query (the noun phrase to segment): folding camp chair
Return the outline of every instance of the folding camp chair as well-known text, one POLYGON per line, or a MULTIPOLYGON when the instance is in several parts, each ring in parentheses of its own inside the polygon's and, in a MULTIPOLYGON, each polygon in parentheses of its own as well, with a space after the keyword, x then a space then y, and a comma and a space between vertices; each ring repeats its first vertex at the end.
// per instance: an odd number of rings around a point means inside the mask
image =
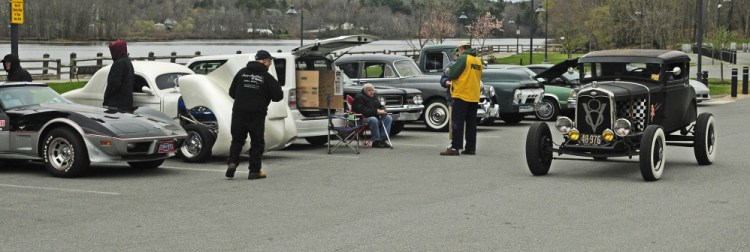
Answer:
POLYGON ((330 104, 331 96, 326 97, 328 121, 328 154, 331 154, 335 150, 344 145, 348 147, 356 153, 359 154, 360 140, 359 134, 368 127, 365 123, 363 126, 361 115, 346 113, 342 116, 334 115, 331 114, 330 104), (341 126, 336 126, 332 123, 334 119, 340 120, 344 120, 344 124, 341 126), (334 146, 332 140, 337 141, 334 146))
POLYGON ((363 129, 359 132, 359 136, 360 144, 363 146, 370 146, 372 142, 371 138, 367 136, 367 133, 370 128, 369 129, 369 124, 364 120, 364 116, 353 111, 353 105, 354 99, 352 96, 348 95, 346 97, 346 104, 347 108, 346 112, 351 115, 354 115, 355 118, 360 120, 358 123, 362 125, 363 129))

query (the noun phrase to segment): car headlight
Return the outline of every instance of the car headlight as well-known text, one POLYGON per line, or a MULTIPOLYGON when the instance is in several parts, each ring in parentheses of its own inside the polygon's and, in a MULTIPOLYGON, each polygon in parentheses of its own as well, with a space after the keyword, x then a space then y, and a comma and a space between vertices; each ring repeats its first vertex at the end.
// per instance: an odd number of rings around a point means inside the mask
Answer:
POLYGON ((521 90, 517 89, 516 89, 513 96, 513 104, 519 104, 522 97, 521 90))
POLYGON ((569 94, 569 97, 571 97, 575 98, 576 96, 576 91, 573 89, 572 88, 569 94))
POLYGON ((631 122, 630 122, 626 119, 622 118, 615 120, 614 127, 614 131, 617 136, 624 137, 628 135, 630 133, 632 126, 631 122))
POLYGON ((555 126, 558 131, 562 134, 568 134, 573 128, 573 124, 572 120, 567 117, 563 116, 560 116, 556 121, 555 126))
POLYGON ((412 99, 413 103, 418 105, 423 103, 421 95, 415 95, 412 99))
POLYGON ((576 141, 578 140, 580 136, 580 132, 579 131, 575 129, 571 129, 568 135, 571 140, 576 141))
POLYGON ((602 134, 603 138, 606 142, 610 142, 614 140, 614 135, 615 135, 613 131, 609 129, 605 129, 602 134))
POLYGON ((495 96, 495 90, 493 86, 488 85, 484 85, 483 88, 483 92, 487 97, 489 99, 494 96, 495 96))
POLYGON ((378 99, 381 104, 381 105, 385 106, 386 105, 386 101, 384 97, 380 96, 379 95, 378 99))

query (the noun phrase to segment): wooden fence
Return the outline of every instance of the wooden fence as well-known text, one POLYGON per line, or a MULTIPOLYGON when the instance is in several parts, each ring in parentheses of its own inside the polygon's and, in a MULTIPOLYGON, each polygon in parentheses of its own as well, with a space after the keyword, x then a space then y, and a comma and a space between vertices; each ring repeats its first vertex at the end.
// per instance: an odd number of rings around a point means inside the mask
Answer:
MULTIPOLYGON (((45 53, 42 58, 22 59, 22 67, 29 71, 34 80, 60 80, 62 76, 66 75, 72 80, 92 75, 101 68, 111 63, 111 58, 103 56, 103 53, 97 53, 96 57, 84 58, 78 58, 76 53, 71 53, 68 65, 62 64, 60 59, 52 59, 49 55, 45 53)), ((531 48, 535 51, 544 51, 544 45, 536 45, 532 47, 525 45, 519 45, 520 49, 513 45, 491 45, 479 48, 477 49, 481 55, 490 55, 494 53, 508 52, 512 53, 517 51, 528 52, 531 48)), ((201 56, 201 52, 197 51, 192 55, 178 55, 174 52, 167 56, 156 56, 153 52, 149 52, 148 56, 144 57, 131 57, 132 60, 145 61, 167 60, 173 63, 178 63, 177 60, 182 59, 190 59, 197 56, 201 56)), ((344 54, 388 54, 403 55, 418 60, 420 51, 418 50, 382 50, 380 51, 370 51, 348 52, 344 54)), ((548 44, 548 51, 553 52, 562 52, 562 47, 558 44, 548 44)), ((5 79, 4 69, 0 78, 5 79)), ((241 54, 241 51, 236 51, 237 54, 241 54)))

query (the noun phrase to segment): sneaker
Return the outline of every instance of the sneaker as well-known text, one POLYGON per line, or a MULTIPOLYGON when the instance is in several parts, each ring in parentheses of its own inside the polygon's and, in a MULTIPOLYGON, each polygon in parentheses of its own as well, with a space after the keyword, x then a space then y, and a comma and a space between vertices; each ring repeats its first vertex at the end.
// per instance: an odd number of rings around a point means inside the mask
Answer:
POLYGON ((439 155, 448 156, 456 156, 460 155, 458 150, 450 148, 448 148, 444 151, 439 153, 441 154, 439 155))
POLYGON ((257 173, 250 172, 248 176, 249 181, 250 180, 259 179, 263 179, 267 177, 267 175, 262 171, 261 171, 257 173))
POLYGON ((473 151, 468 150, 465 150, 461 151, 461 154, 470 155, 474 155, 476 154, 475 151, 471 150, 473 151))
POLYGON ((225 175, 228 178, 233 178, 236 170, 237 164, 235 163, 228 163, 228 167, 226 172, 225 175))
POLYGON ((373 142, 372 145, 373 148, 387 148, 387 144, 383 141, 379 140, 377 140, 373 142))

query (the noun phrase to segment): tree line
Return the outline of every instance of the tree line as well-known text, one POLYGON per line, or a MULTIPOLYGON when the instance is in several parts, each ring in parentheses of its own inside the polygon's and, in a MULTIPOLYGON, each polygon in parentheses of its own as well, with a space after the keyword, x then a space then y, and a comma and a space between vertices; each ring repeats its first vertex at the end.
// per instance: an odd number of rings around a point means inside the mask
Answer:
MULTIPOLYGON (((750 30, 750 0, 703 0, 703 6, 698 6, 696 0, 536 0, 533 7, 528 1, 515 3, 490 0, 116 0, 26 0, 25 5, 25 24, 20 25, 20 40, 55 41, 77 41, 122 39, 135 40, 226 39, 270 38, 289 39, 299 38, 301 15, 304 19, 304 37, 319 39, 348 34, 370 34, 386 39, 404 39, 416 49, 430 43, 441 43, 447 38, 472 36, 480 40, 496 37, 514 38, 518 29, 521 37, 547 37, 569 49, 595 50, 617 48, 648 48, 673 49, 683 43, 695 43, 698 26, 697 15, 699 7, 703 12, 704 42, 720 45, 735 39, 747 40, 750 30), (293 15, 285 14, 292 5, 299 14, 293 15), (540 3, 545 12, 536 12, 540 3)), ((0 21, 0 26, 5 27, 0 39, 9 40, 10 4, 0 6, 0 16, 9 17, 0 21)))

